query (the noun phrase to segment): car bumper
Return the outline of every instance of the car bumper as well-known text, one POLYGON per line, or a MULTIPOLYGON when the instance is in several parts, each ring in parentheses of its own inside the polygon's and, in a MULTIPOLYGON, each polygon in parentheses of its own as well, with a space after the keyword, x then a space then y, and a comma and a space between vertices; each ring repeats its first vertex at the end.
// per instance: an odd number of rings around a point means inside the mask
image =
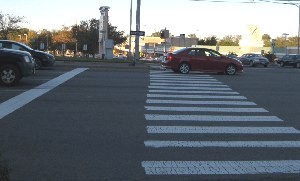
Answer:
POLYGON ((26 77, 27 76, 34 75, 36 73, 35 70, 35 64, 33 63, 25 63, 24 65, 23 63, 21 70, 22 76, 26 77))

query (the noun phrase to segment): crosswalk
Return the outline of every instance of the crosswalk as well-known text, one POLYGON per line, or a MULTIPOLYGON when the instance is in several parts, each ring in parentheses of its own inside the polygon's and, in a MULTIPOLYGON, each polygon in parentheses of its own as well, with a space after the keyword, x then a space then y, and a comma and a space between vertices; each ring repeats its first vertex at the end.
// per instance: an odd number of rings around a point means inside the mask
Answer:
MULTIPOLYGON (((300 141, 294 140, 280 140, 276 139, 272 140, 214 140, 176 140, 178 135, 230 135, 234 134, 243 137, 243 135, 300 135, 300 131, 293 127, 283 126, 274 126, 274 123, 281 123, 285 121, 280 118, 270 114, 268 110, 260 107, 256 104, 216 79, 209 75, 201 74, 194 74, 184 75, 176 74, 166 71, 156 71, 152 70, 150 73, 150 83, 145 108, 146 111, 145 118, 147 122, 146 130, 149 137, 154 139, 145 140, 144 144, 147 149, 162 150, 167 148, 172 149, 197 149, 201 155, 201 148, 227 149, 244 148, 242 149, 261 148, 289 148, 300 149, 300 141), (174 135, 170 141, 170 135, 174 135), (247 123, 244 127, 242 123, 247 123)), ((276 160, 276 157, 272 160, 221 160, 217 161, 197 160, 167 160, 158 156, 155 160, 144 160, 141 164, 147 175, 226 175, 230 174, 234 175, 257 174, 300 174, 300 160, 276 160)))

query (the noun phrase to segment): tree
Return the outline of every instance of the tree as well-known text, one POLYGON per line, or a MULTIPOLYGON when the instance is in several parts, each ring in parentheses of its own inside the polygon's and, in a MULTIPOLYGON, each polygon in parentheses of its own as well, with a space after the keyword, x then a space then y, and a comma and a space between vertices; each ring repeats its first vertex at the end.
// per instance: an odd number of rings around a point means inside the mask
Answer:
POLYGON ((267 34, 264 34, 262 37, 262 39, 264 43, 264 47, 271 47, 272 46, 271 43, 272 43, 271 40, 271 36, 267 34))
POLYGON ((157 32, 152 33, 151 37, 160 37, 160 32, 159 31, 157 32))
POLYGON ((221 39, 218 43, 219 46, 239 46, 239 42, 241 39, 241 35, 234 36, 232 35, 227 35, 221 39))
POLYGON ((24 16, 20 17, 21 16, 16 16, 8 14, 3 14, 1 11, 0 14, 0 38, 3 39, 8 39, 10 33, 16 32, 21 28, 19 24, 24 22, 25 17, 24 16))
POLYGON ((198 45, 203 45, 216 46, 217 44, 217 37, 215 36, 210 36, 212 37, 207 37, 204 39, 202 39, 198 41, 198 45))
MULTIPOLYGON (((72 31, 73 37, 75 41, 77 44, 78 51, 83 51, 84 44, 85 45, 87 45, 87 49, 86 53, 93 54, 93 55, 98 51, 99 43, 98 45, 99 29, 99 21, 93 18, 93 19, 88 20, 84 21, 81 21, 79 25, 73 25, 72 27, 72 31)), ((75 46, 74 50, 76 48, 75 46)))
POLYGON ((66 44, 66 49, 73 49, 74 51, 74 44, 75 40, 71 31, 71 28, 66 26, 63 26, 61 30, 53 32, 53 43, 56 49, 61 50, 62 48, 62 44, 66 44))
POLYGON ((112 26, 109 22, 108 27, 108 38, 113 40, 114 44, 114 45, 118 45, 123 43, 126 42, 127 39, 125 35, 124 37, 124 31, 117 31, 117 27, 116 26, 112 26))
MULTIPOLYGON (((76 41, 79 48, 78 49, 79 51, 83 51, 83 46, 86 44, 88 48, 86 53, 93 54, 97 53, 98 52, 99 44, 98 39, 99 41, 99 20, 93 18, 93 19, 88 20, 84 21, 81 21, 79 25, 73 25, 71 29, 74 41, 75 43, 76 41)), ((112 39, 114 43, 114 45, 122 44, 122 43, 126 42, 127 38, 123 35, 125 31, 117 31, 117 26, 112 26, 109 22, 108 27, 108 39, 112 39)))
POLYGON ((198 38, 196 34, 195 33, 193 34, 188 35, 188 38, 198 38))

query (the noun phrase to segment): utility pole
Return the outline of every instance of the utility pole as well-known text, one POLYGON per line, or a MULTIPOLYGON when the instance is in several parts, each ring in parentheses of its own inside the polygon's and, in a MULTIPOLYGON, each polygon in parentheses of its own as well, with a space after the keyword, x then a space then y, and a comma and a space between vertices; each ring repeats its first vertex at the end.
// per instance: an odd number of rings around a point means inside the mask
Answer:
MULTIPOLYGON (((131 60, 132 57, 131 46, 132 48, 131 43, 131 36, 129 32, 129 53, 127 58, 129 59, 127 60, 131 60)), ((130 11, 130 33, 132 29, 131 30, 132 26, 132 0, 131 0, 130 11)))
MULTIPOLYGON (((136 31, 139 32, 140 30, 140 12, 141 0, 137 0, 137 4, 136 17, 136 31)), ((139 49, 139 35, 140 37, 139 33, 136 34, 135 43, 135 51, 134 64, 134 66, 137 60, 138 62, 140 54, 139 49)))
POLYGON ((287 36, 290 34, 285 33, 281 34, 285 37, 284 46, 285 46, 285 50, 286 56, 288 54, 286 40, 287 40, 287 36))

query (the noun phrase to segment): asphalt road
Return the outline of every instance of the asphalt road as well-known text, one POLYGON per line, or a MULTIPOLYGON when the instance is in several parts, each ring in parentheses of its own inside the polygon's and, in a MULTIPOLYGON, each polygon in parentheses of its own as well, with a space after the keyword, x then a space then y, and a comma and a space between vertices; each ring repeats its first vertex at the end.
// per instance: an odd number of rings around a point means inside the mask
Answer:
MULTIPOLYGON (((149 99, 159 101, 163 100, 192 101, 198 100, 215 101, 224 100, 224 98, 179 98, 183 93, 168 93, 174 85, 165 85, 166 88, 154 88, 150 86, 162 86, 170 81, 178 81, 186 77, 167 71, 161 71, 156 67, 142 66, 133 67, 121 65, 102 65, 87 63, 78 63, 74 64, 59 62, 55 67, 38 71, 36 76, 23 79, 18 86, 9 88, 0 86, 0 106, 14 107, 6 102, 28 90, 30 94, 16 99, 20 107, 9 114, 2 108, 0 114, 6 114, 0 121, 0 152, 11 168, 10 180, 197 180, 300 180, 300 169, 298 165, 289 161, 300 161, 299 147, 300 135, 299 112, 300 98, 299 94, 300 90, 299 81, 300 69, 272 67, 266 68, 254 67, 245 67, 244 73, 234 76, 230 76, 214 74, 202 74, 198 72, 192 72, 187 79, 198 81, 204 77, 217 81, 225 88, 231 88, 230 92, 238 92, 237 96, 244 97, 242 101, 255 103, 255 106, 218 106, 209 105, 197 107, 215 108, 262 108, 267 112, 222 112, 202 110, 197 110, 192 112, 184 111, 162 110, 161 107, 192 108, 197 106, 172 103, 165 104, 149 103, 149 99), (272 127, 289 128, 297 133, 249 133, 245 134, 237 133, 193 133, 189 131, 204 127, 223 128, 250 127, 266 129, 272 127), (264 145, 256 146, 246 145, 251 140, 255 144, 265 140, 272 144, 285 141, 293 146, 268 147, 264 145), (254 116, 258 119, 266 117, 267 121, 228 121, 226 116, 234 116, 229 119, 249 117, 254 116), (155 132, 176 125, 176 129, 183 128, 183 133, 175 133, 155 132), (260 161, 267 161, 267 165, 262 167, 263 171, 259 171, 260 161), (226 146, 205 146, 205 144, 220 144, 221 141, 226 146), (218 117, 219 121, 206 121, 214 116, 218 117), (58 77, 70 72, 77 74, 64 77, 58 77), (28 103, 26 101, 30 96, 35 96, 33 100, 28 103), (242 173, 248 169, 253 169, 253 173, 242 173), (191 121, 181 121, 183 115, 191 121), (241 147, 235 146, 236 141, 240 141, 241 147), (77 68, 89 68, 83 69, 74 73, 77 68), (199 162, 207 166, 198 167, 199 162), (167 95, 175 95, 175 97, 163 97, 167 95), (160 115, 168 115, 161 120, 160 115), (170 146, 170 141, 176 145, 170 146), (274 163, 269 161, 283 161, 274 163), (240 164, 247 165, 236 167, 240 164), (284 165, 279 167, 273 165, 284 165), (197 161, 192 163, 188 161, 197 161)), ((203 93, 194 93, 190 96, 201 96, 203 93)))

